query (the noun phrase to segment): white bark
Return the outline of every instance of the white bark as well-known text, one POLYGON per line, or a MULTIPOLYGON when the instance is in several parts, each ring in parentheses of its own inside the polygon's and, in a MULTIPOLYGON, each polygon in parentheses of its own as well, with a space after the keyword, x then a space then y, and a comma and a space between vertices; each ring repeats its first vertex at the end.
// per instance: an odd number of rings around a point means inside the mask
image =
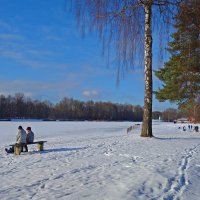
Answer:
POLYGON ((141 136, 144 137, 150 137, 154 136, 152 134, 152 21, 152 2, 151 0, 146 4, 144 5, 145 13, 145 42, 144 46, 145 50, 145 57, 144 59, 145 63, 144 72, 145 84, 144 109, 143 120, 141 136))

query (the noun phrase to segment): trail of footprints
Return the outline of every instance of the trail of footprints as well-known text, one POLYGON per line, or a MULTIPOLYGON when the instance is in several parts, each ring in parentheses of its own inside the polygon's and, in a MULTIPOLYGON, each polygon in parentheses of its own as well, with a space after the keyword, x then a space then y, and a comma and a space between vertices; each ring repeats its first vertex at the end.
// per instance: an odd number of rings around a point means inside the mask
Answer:
POLYGON ((187 172, 188 167, 189 169, 189 164, 193 154, 197 153, 196 149, 200 146, 200 144, 188 150, 190 151, 183 156, 182 155, 181 162, 180 160, 178 171, 175 177, 168 179, 168 183, 165 189, 164 190, 164 194, 161 199, 166 200, 180 200, 182 194, 186 188, 189 183, 187 172))

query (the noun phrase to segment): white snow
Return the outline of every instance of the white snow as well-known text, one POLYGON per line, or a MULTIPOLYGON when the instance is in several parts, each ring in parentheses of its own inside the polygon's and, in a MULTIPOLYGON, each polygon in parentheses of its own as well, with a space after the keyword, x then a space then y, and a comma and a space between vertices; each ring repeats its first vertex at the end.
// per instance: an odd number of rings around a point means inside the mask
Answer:
POLYGON ((158 122, 153 122, 153 130, 154 138, 140 138, 140 127, 137 127, 127 134, 126 129, 135 123, 129 122, 30 122, 15 122, 0 122, 1 138, 0 161, 0 200, 15 199, 15 200, 38 199, 45 199, 52 200, 56 199, 71 200, 136 200, 144 200, 148 199, 155 200, 160 199, 171 200, 175 199, 186 200, 195 200, 200 199, 200 133, 195 133, 191 131, 184 132, 177 128, 183 124, 178 124, 158 122), (29 145, 29 153, 23 153, 19 156, 8 154, 4 151, 5 146, 14 142, 17 128, 21 124, 24 128, 30 125, 35 133, 35 140, 47 140, 44 146, 45 150, 42 152, 37 152, 37 147, 33 145, 29 145))

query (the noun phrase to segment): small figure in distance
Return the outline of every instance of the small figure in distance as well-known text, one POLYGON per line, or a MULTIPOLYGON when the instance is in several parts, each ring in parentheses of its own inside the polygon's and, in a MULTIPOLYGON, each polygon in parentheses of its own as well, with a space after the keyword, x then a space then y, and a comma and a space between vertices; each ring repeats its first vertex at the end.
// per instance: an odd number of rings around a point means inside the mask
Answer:
POLYGON ((186 131, 186 127, 184 125, 183 127, 183 131, 186 131))
POLYGON ((195 126, 194 129, 195 132, 199 132, 199 127, 197 126, 195 126))
MULTIPOLYGON (((21 127, 23 126, 19 126, 18 128, 18 132, 16 138, 16 143, 19 144, 26 143, 26 134, 25 130, 21 127)), ((9 149, 6 148, 5 151, 8 153, 14 153, 14 146, 13 146, 9 149)), ((23 148, 22 146, 22 150, 23 152, 23 148)))
MULTIPOLYGON (((34 139, 34 134, 31 129, 31 127, 27 127, 26 130, 26 135, 27 133, 26 139, 26 143, 29 144, 33 143, 34 139)), ((25 147, 25 151, 28 152, 28 148, 26 144, 25 147)))

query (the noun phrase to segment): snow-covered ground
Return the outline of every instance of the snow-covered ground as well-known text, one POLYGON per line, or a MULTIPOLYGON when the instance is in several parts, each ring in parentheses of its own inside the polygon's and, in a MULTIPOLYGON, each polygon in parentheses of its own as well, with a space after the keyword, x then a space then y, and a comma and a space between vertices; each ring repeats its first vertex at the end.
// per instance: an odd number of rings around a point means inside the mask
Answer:
POLYGON ((177 127, 184 125, 169 123, 153 122, 153 130, 154 138, 140 138, 140 127, 137 127, 127 135, 126 129, 135 123, 129 122, 20 122, 0 122, 1 137, 0 144, 0 200, 21 199, 45 199, 52 200, 56 199, 71 200, 137 200, 139 199, 144 200, 149 199, 153 200, 162 199, 170 200, 174 199, 187 200, 196 200, 200 199, 200 133, 195 133, 191 131, 184 132, 177 127), (35 134, 35 140, 47 140, 44 152, 38 152, 36 146, 30 144, 28 153, 23 153, 19 156, 5 153, 4 149, 6 145, 14 142, 17 128, 20 124, 24 127, 31 126, 35 134))

